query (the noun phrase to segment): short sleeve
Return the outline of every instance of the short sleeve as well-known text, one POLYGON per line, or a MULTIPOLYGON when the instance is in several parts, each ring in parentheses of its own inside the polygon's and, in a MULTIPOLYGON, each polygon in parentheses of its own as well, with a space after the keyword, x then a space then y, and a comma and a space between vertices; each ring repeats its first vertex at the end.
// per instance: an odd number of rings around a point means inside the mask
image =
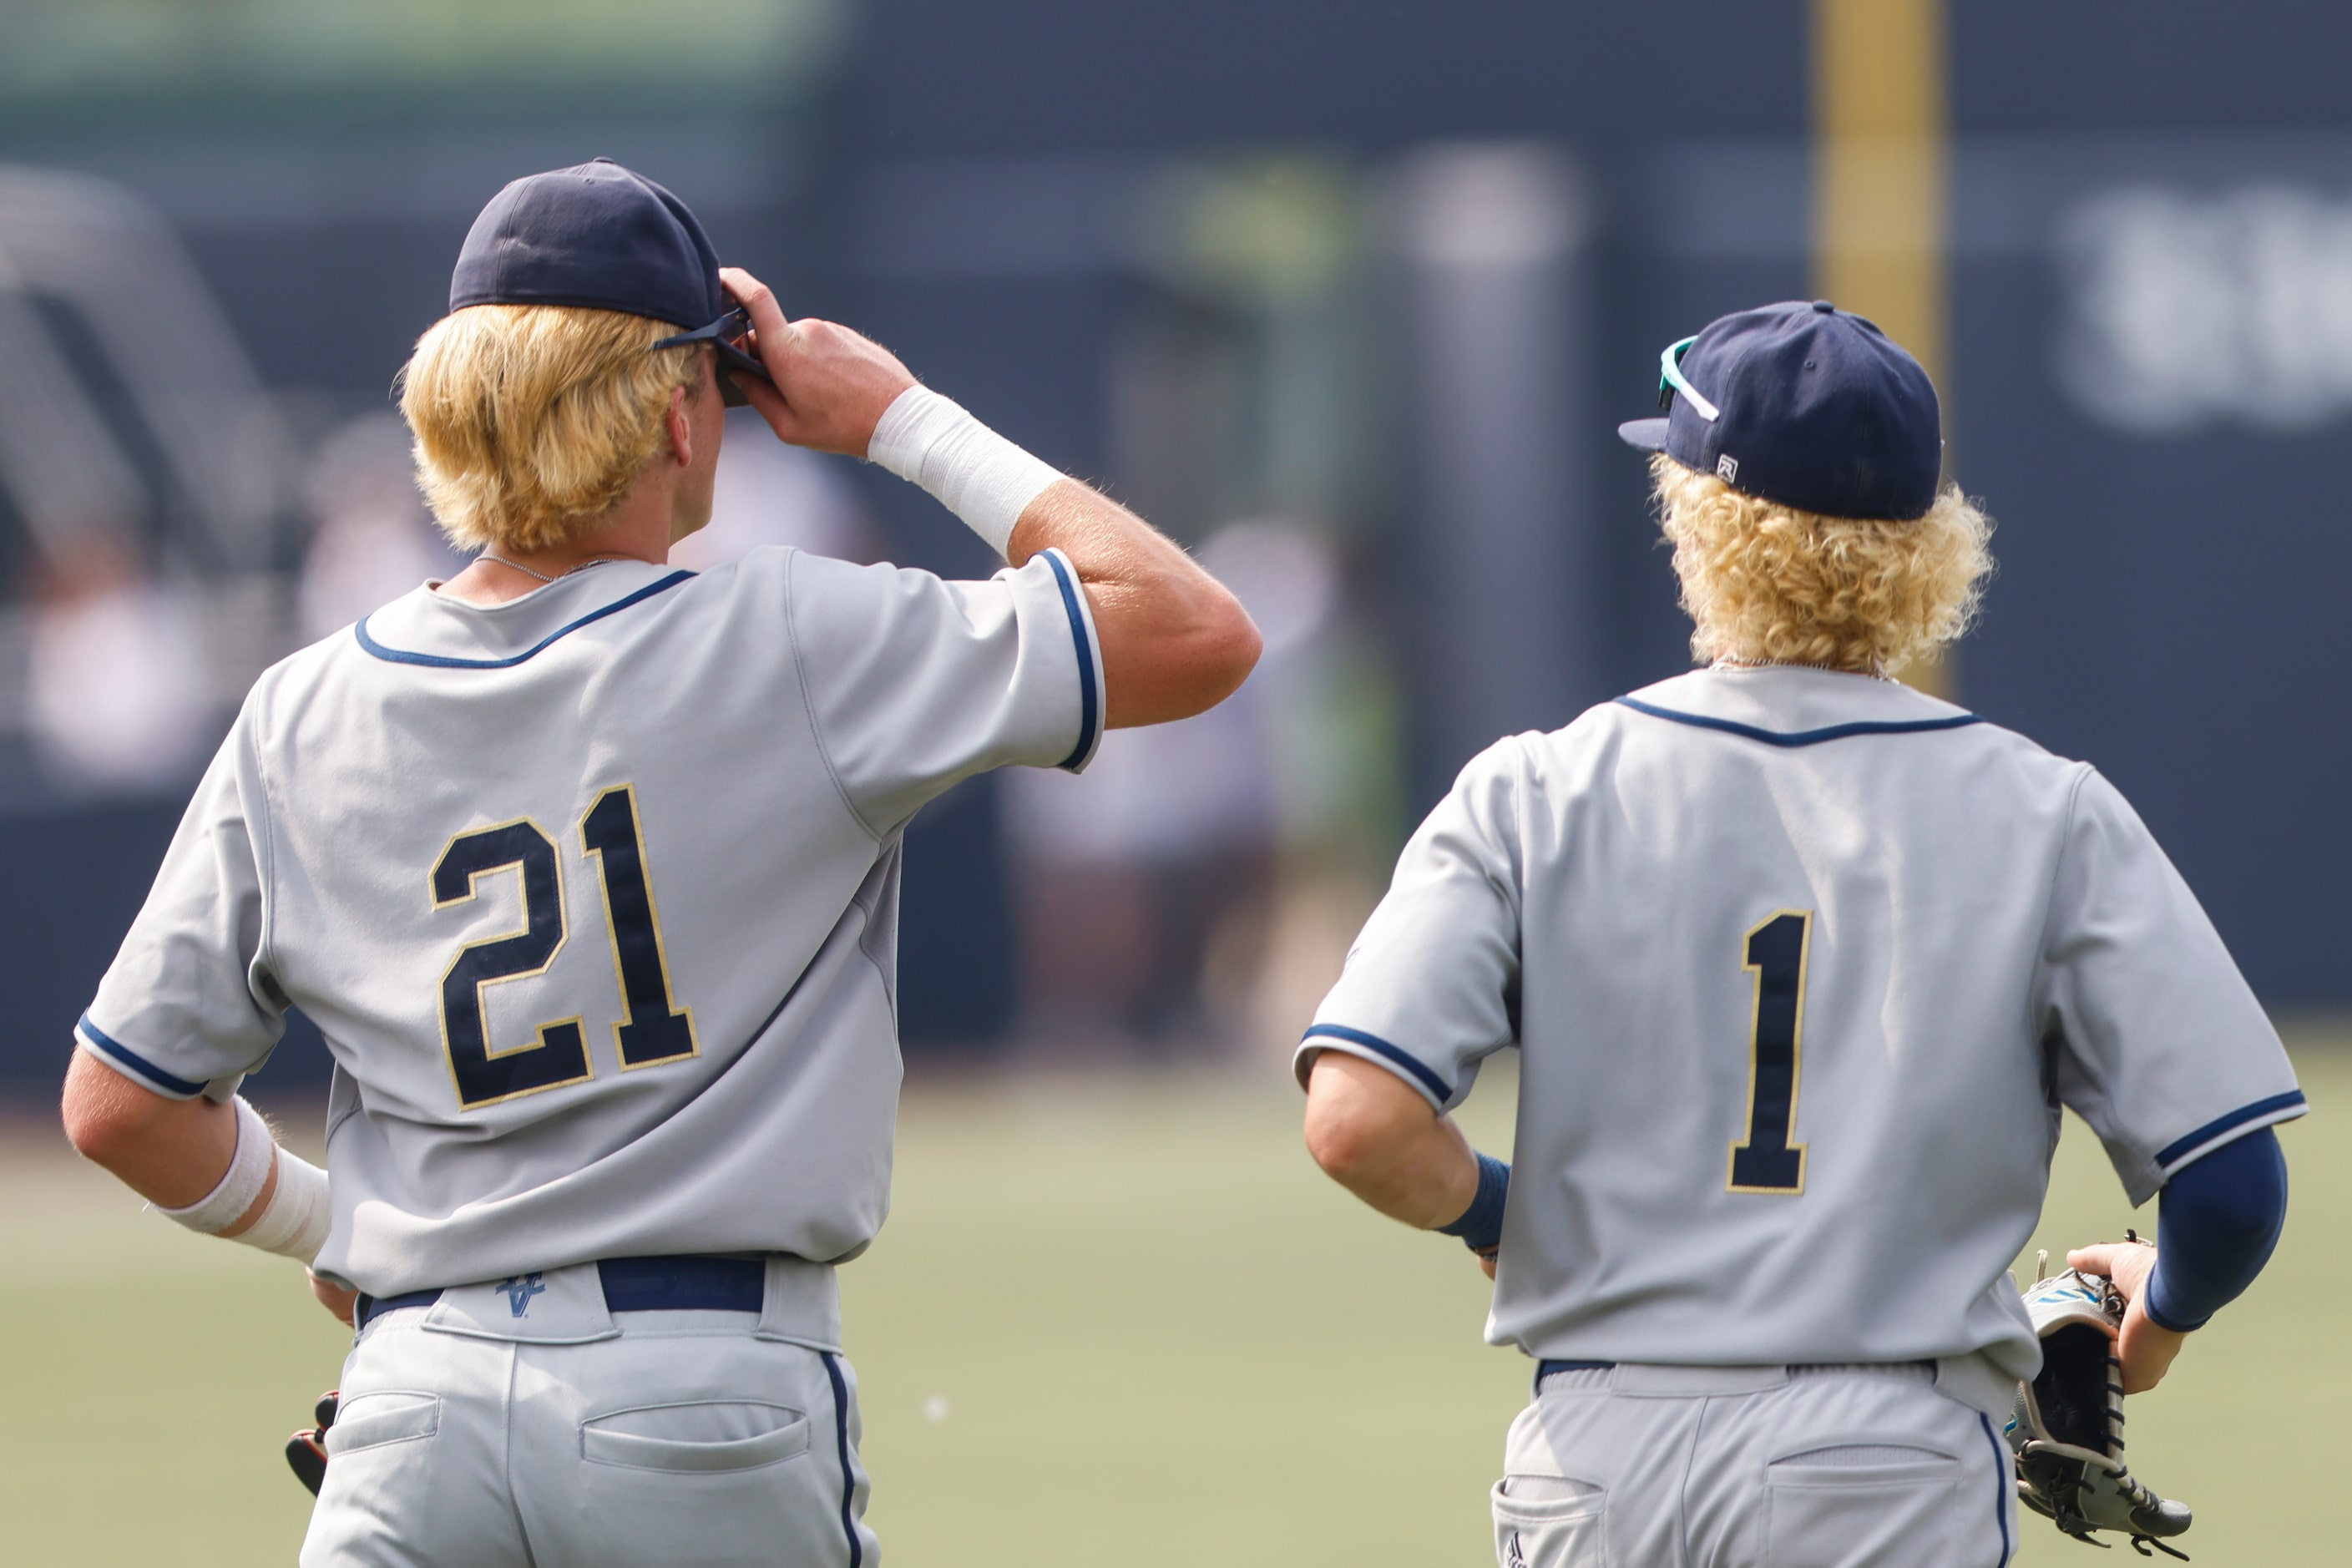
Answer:
POLYGON ((2053 892, 2037 997, 2042 1037, 2052 1047, 2056 1094, 2098 1132, 2134 1204, 2146 1201, 2175 1170, 2238 1136, 2302 1114, 2306 1105, 2278 1036, 2193 894, 2132 808, 2107 781, 2087 768, 2075 794, 2053 892))
POLYGON ((1517 816, 1522 747, 1508 739, 1475 758, 1405 846, 1389 889, 1349 952, 1340 979, 1319 1007, 1295 1056, 1295 1069, 1303 1087, 1315 1058, 1326 1050, 1351 1054, 1396 1073, 1444 1111, 1467 1098, 1481 1060, 1516 1041, 1519 971, 1521 879, 1517 816))
POLYGON ((984 582, 950 582, 918 570, 856 566, 804 553, 793 556, 789 591, 794 647, 818 739, 853 810, 877 835, 889 832, 930 799, 971 774, 1014 763, 1083 770, 1098 746, 1103 726, 1103 671, 1090 606, 1072 564, 1059 550, 1049 550, 984 582))
POLYGON ((244 1075, 263 1065, 282 1034, 287 1003, 268 977, 261 957, 266 927, 265 879, 257 851, 255 824, 267 825, 257 768, 253 763, 246 719, 242 717, 209 766, 174 835, 152 887, 76 1031, 80 1047, 127 1077, 164 1097, 185 1100, 202 1093, 225 1101, 244 1075))

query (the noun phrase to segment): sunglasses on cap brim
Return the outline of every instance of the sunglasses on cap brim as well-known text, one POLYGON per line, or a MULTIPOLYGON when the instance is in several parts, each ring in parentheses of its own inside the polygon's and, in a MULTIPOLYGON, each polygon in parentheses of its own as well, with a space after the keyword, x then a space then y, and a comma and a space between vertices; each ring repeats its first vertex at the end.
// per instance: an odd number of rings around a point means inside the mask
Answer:
POLYGON ((719 388, 725 406, 745 406, 749 400, 734 381, 737 374, 752 376, 772 387, 772 379, 763 363, 742 346, 751 328, 747 311, 739 305, 714 321, 694 331, 667 337, 648 346, 648 350, 709 343, 717 353, 719 388))
POLYGON ((1662 353, 1659 407, 1668 408, 1678 392, 1703 420, 1712 424, 1720 417, 1720 409, 1696 389, 1679 369, 1681 358, 1696 341, 1696 334, 1670 345, 1662 353))

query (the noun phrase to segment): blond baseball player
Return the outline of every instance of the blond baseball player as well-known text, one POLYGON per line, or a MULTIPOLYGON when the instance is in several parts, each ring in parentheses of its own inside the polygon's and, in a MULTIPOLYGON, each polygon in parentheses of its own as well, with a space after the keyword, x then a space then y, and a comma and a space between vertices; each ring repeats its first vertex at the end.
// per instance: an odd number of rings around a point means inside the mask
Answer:
MULTIPOLYGON (((1507 737, 1476 758, 1416 834, 1297 1054, 1311 1153, 1334 1176, 1386 1215, 1465 1237, 1497 1281, 1487 1337, 1538 1359, 1537 1396, 1511 1429, 1491 1509, 1503 1567, 1995 1568, 2015 1543, 2010 1423, 2042 1360, 2036 1328, 2005 1272, 2037 1221, 2063 1105, 2095 1128, 2134 1202, 2164 1192, 2158 1247, 2091 1247, 2073 1261, 2117 1287, 2122 1385, 2152 1386, 2189 1332, 2250 1282, 2277 1237, 2286 1194, 2273 1125, 2305 1109, 2281 1044, 2196 900, 2126 803, 2095 771, 1886 677, 1968 626, 1988 566, 1986 518, 1941 480, 1937 396, 1919 365, 1868 322, 1816 301, 1728 315, 1664 354, 1671 415, 1622 428, 1652 458, 1658 504, 1705 668, 1597 707, 1557 732, 1507 737), (1470 1093, 1481 1059, 1512 1044, 1522 1052, 1513 1163, 1475 1153, 1446 1114, 1470 1093)), ((2160 1539, 2188 1519, 2095 1466, 2100 1486, 2030 1491, 2063 1526, 2160 1539)), ((2083 1438, 2112 1432, 2100 1358, 2097 1410, 2055 1425, 2083 1438)))
POLYGON ((866 1247, 886 1214, 899 1064, 893 1012, 901 832, 921 805, 963 777, 1009 764, 1084 768, 1106 727, 1170 721, 1215 704, 1247 674, 1258 641, 1239 605, 1149 525, 1002 438, 846 328, 786 318, 756 279, 721 269, 692 214, 660 186, 604 161, 515 181, 483 211, 457 260, 448 315, 421 339, 402 384, 422 481, 442 527, 477 558, 265 673, 201 784, 143 908, 80 1026, 64 1108, 74 1142, 181 1224, 300 1259, 355 1327, 305 1565, 873 1564, 852 1373, 841 1353, 835 1269, 866 1247), (708 520, 725 401, 746 397, 786 442, 870 458, 939 495, 1009 562, 985 583, 765 549, 699 575, 667 565, 668 548, 708 520), (290 1005, 315 1018, 336 1058, 324 1173, 284 1152, 236 1088, 268 1058, 290 1005))

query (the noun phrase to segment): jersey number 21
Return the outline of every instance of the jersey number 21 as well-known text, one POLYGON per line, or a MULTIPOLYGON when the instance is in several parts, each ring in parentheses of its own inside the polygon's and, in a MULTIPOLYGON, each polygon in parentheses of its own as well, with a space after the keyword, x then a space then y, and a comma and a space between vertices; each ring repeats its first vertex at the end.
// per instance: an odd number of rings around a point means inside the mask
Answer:
MULTIPOLYGON (((510 870, 518 872, 526 918, 523 930, 461 948, 444 976, 439 1002, 443 1037, 459 1100, 467 1110, 593 1078, 582 1017, 541 1024, 531 1044, 499 1052, 490 1046, 482 991, 491 984, 544 974, 568 937, 558 847, 536 823, 522 819, 462 834, 450 842, 431 874, 435 909, 472 901, 485 875, 510 870)), ((698 1055, 690 1009, 674 1007, 663 942, 647 871, 633 786, 604 790, 581 820, 582 854, 599 863, 609 934, 627 1016, 614 1027, 623 1070, 698 1055)))

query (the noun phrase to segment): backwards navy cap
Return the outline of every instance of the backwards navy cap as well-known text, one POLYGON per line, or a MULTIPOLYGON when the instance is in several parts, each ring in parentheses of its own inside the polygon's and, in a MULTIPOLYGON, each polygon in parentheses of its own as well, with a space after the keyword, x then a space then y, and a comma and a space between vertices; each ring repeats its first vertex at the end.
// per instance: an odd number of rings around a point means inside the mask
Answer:
MULTIPOLYGON (((748 325, 720 283, 717 255, 691 210, 664 187, 611 161, 601 157, 590 163, 516 179, 494 196, 472 225, 452 274, 449 310, 489 303, 562 305, 614 310, 667 321, 685 330, 652 347, 710 341, 727 369, 769 379, 763 364, 732 346, 748 325)), ((741 401, 724 376, 720 380, 730 403, 741 401)))
POLYGON ((1669 416, 1624 423, 1618 433, 1633 447, 1663 451, 1685 467, 1715 475, 1739 491, 1810 512, 1844 518, 1910 520, 1925 514, 1935 502, 1943 452, 1937 393, 1919 363, 1868 321, 1820 301, 1780 303, 1725 316, 1663 355, 1662 392, 1670 401, 1669 416))

